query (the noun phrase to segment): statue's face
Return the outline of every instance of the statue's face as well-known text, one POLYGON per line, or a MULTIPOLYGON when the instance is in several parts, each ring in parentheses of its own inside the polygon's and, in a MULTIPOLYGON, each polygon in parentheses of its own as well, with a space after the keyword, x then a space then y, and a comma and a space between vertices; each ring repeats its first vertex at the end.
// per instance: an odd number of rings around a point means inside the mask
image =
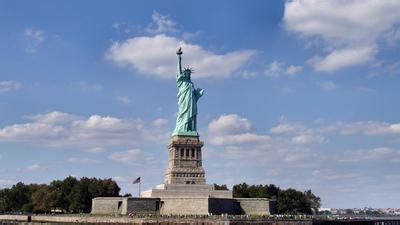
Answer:
POLYGON ((191 74, 190 70, 186 70, 185 69, 184 74, 186 77, 190 78, 191 74))

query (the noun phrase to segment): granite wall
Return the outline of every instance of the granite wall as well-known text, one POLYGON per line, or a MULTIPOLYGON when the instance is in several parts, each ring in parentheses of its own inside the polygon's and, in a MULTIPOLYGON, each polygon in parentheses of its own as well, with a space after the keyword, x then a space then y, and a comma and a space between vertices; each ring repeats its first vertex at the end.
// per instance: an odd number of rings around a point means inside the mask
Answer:
POLYGON ((152 198, 113 197, 101 197, 92 199, 92 214, 120 214, 124 215, 132 213, 137 215, 150 214, 154 215, 158 214, 165 215, 207 215, 211 214, 216 215, 224 214, 237 215, 243 214, 252 215, 268 215, 274 212, 273 209, 273 203, 267 199, 263 198, 221 198, 199 197, 174 197, 152 198))
POLYGON ((92 199, 92 206, 91 213, 96 214, 126 214, 127 204, 127 198, 125 197, 98 197, 92 199))
POLYGON ((159 206, 160 208, 160 199, 158 198, 128 198, 127 201, 127 214, 131 213, 140 214, 150 214, 155 215, 160 213, 159 206))
POLYGON ((171 215, 169 214, 176 215, 207 215, 208 213, 208 198, 194 198, 187 197, 183 198, 161 198, 160 210, 160 214, 165 215, 171 215))
POLYGON ((271 209, 273 208, 270 201, 268 199, 264 198, 235 198, 235 199, 240 207, 241 213, 238 214, 257 215, 270 215, 271 213, 271 209))

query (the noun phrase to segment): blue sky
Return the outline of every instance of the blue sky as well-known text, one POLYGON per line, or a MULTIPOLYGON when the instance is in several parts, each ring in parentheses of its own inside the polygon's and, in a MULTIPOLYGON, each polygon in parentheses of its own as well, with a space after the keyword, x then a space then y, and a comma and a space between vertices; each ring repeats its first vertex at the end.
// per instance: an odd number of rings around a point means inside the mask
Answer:
POLYGON ((194 67, 192 79, 196 86, 205 89, 205 94, 199 102, 198 126, 201 137, 205 144, 203 153, 207 182, 232 185, 242 182, 253 184, 273 183, 283 188, 293 187, 302 190, 311 189, 320 196, 324 207, 399 207, 400 169, 400 109, 398 104, 400 79, 399 45, 400 41, 400 3, 396 1, 311 1, 184 1, 67 1, 0 1, 0 155, 0 188, 8 187, 17 182, 47 182, 68 176, 111 177, 118 181, 123 193, 137 193, 137 186, 129 183, 138 176, 142 177, 143 189, 150 188, 162 182, 166 166, 168 141, 175 124, 177 93, 175 81, 177 46, 183 46, 183 65, 194 67))

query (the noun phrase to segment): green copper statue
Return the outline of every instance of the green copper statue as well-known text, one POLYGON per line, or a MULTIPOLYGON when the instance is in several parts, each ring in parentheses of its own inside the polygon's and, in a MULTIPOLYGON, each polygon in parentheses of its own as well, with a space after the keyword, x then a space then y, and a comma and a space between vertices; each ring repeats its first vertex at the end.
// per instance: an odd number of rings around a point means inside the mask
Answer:
POLYGON ((176 76, 178 90, 179 90, 177 97, 178 97, 178 103, 179 109, 177 117, 176 126, 173 135, 181 135, 198 136, 196 125, 197 109, 197 102, 199 98, 203 95, 204 90, 199 88, 195 89, 193 84, 191 80, 191 76, 192 70, 189 68, 185 68, 182 72, 181 60, 183 52, 180 47, 177 52, 178 58, 178 72, 176 76))

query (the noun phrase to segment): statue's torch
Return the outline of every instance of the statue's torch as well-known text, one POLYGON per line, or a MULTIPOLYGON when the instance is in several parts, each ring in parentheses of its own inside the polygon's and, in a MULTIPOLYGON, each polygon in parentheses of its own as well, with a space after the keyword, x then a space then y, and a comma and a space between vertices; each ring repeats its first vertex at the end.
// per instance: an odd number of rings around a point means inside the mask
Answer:
POLYGON ((176 54, 180 56, 181 55, 183 54, 182 49, 183 48, 179 47, 176 53, 176 54))

